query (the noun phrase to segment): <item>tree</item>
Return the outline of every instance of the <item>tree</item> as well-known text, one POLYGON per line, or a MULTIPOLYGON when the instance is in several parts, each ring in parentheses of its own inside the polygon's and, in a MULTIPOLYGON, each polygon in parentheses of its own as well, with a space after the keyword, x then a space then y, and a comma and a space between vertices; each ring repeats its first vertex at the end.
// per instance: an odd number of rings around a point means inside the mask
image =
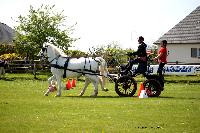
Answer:
POLYGON ((149 47, 149 49, 151 52, 150 56, 149 54, 148 56, 148 60, 151 61, 151 64, 156 64, 158 63, 152 60, 157 56, 158 46, 157 45, 153 45, 149 47))
POLYGON ((127 50, 123 50, 122 47, 121 49, 118 42, 112 41, 114 42, 109 43, 108 45, 95 48, 96 47, 92 47, 92 49, 90 49, 89 55, 94 56, 102 56, 106 61, 109 67, 115 67, 121 65, 119 64, 127 63, 127 59, 128 57, 126 56, 127 50))
POLYGON ((35 9, 31 6, 30 5, 29 15, 25 16, 19 16, 18 19, 19 26, 15 27, 17 34, 15 41, 16 48, 18 53, 22 55, 27 56, 30 58, 34 58, 34 56, 38 53, 44 42, 50 42, 50 41, 64 50, 68 49, 68 47, 72 45, 70 44, 77 39, 71 38, 70 36, 72 33, 74 29, 75 24, 71 26, 66 26, 66 19, 67 17, 63 15, 63 11, 59 13, 53 11, 54 7, 54 6, 49 7, 51 6, 46 5, 46 6, 42 5, 39 9, 35 9))
POLYGON ((68 50, 64 51, 68 56, 74 58, 87 57, 87 54, 86 53, 79 50, 68 50))

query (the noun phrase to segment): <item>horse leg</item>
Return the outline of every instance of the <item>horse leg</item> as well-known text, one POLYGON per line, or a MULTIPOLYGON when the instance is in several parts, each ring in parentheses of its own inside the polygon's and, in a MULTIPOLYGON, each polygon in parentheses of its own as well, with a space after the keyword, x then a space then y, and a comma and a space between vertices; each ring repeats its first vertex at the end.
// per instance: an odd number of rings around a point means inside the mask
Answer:
POLYGON ((99 77, 97 75, 95 80, 94 78, 92 81, 94 88, 94 93, 90 96, 96 97, 98 94, 98 85, 99 77))
POLYGON ((104 65, 99 67, 100 73, 100 75, 103 75, 98 77, 100 78, 99 79, 102 91, 107 91, 109 90, 105 88, 106 79, 105 76, 107 76, 108 72, 106 66, 104 65))
POLYGON ((60 77, 55 79, 57 79, 57 85, 58 87, 56 97, 60 97, 61 95, 62 81, 62 79, 60 77))
POLYGON ((80 93, 79 96, 81 96, 85 93, 85 89, 86 90, 88 86, 91 82, 88 78, 85 78, 85 83, 84 87, 80 93))
MULTIPOLYGON (((51 81, 54 80, 55 82, 56 78, 54 74, 53 76, 51 76, 48 80, 49 87, 51 85, 51 81)), ((48 96, 50 92, 48 88, 46 92, 44 95, 44 96, 48 96)))
POLYGON ((105 88, 105 84, 106 80, 105 77, 99 76, 99 81, 102 91, 109 91, 107 90, 109 89, 105 88))

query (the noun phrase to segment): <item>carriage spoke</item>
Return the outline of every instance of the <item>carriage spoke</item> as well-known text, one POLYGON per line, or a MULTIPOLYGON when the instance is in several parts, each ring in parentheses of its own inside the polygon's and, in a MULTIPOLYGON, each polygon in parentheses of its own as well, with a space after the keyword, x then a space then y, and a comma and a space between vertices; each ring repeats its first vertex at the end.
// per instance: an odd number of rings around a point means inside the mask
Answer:
POLYGON ((149 80, 145 81, 145 88, 148 96, 151 97, 159 96, 161 92, 161 87, 159 83, 155 80, 149 80))
POLYGON ((133 96, 135 94, 136 88, 137 84, 136 86, 134 79, 133 78, 128 76, 123 76, 125 77, 121 77, 117 80, 115 88, 116 93, 120 96, 133 96))

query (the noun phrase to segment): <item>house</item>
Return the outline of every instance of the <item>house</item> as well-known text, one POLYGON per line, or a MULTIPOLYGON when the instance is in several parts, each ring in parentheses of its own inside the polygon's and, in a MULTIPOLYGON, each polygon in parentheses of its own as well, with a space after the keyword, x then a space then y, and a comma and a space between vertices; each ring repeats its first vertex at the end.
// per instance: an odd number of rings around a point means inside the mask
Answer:
POLYGON ((153 43, 159 46, 159 45, 162 40, 167 40, 168 44, 167 46, 168 50, 168 64, 200 64, 200 6, 199 6, 181 21, 166 33, 157 40, 157 41, 153 43))

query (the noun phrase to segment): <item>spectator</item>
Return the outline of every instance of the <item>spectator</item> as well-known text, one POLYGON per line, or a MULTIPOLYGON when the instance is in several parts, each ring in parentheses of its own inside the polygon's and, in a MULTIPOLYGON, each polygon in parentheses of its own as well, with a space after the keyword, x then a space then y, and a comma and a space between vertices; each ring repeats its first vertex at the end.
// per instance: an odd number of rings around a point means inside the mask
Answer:
POLYGON ((6 63, 7 65, 6 61, 4 61, 0 59, 0 78, 1 78, 5 76, 5 73, 6 63))
POLYGON ((167 65, 167 46, 166 48, 167 44, 167 41, 166 40, 162 40, 160 44, 161 44, 161 46, 158 52, 158 55, 153 59, 159 62, 159 66, 157 72, 162 79, 164 80, 163 73, 162 74, 163 70, 163 69, 165 65, 166 63, 167 65))

